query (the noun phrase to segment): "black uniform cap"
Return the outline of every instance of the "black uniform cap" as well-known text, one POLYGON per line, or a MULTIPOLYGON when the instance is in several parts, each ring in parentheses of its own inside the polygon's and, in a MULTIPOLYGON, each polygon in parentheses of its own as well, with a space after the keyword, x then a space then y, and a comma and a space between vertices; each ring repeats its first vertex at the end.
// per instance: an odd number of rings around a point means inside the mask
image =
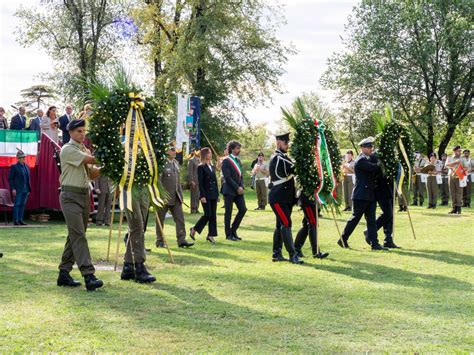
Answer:
POLYGON ((457 145, 453 148, 453 151, 456 151, 461 149, 461 146, 457 145))
POLYGON ((70 131, 75 129, 79 127, 85 127, 85 120, 83 119, 77 119, 70 121, 67 126, 67 130, 70 131))
POLYGON ((290 133, 289 132, 287 133, 275 135, 275 138, 278 140, 280 140, 286 143, 288 143, 290 140, 289 135, 290 137, 290 133))

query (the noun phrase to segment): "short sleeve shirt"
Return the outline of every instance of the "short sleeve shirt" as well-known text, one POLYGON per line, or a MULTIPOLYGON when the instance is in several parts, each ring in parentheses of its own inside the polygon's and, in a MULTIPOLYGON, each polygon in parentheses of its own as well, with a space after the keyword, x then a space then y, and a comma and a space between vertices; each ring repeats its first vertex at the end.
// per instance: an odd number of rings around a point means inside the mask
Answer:
POLYGON ((82 150, 82 145, 71 139, 68 143, 63 146, 60 153, 61 169, 60 184, 66 186, 70 186, 82 188, 89 188, 89 178, 86 165, 82 162, 88 154, 82 150))
POLYGON ((264 170, 268 172, 268 167, 266 163, 262 163, 262 164, 257 163, 257 165, 259 165, 261 169, 261 170, 257 172, 255 176, 256 176, 257 179, 265 178, 267 176, 261 171, 264 170))
MULTIPOLYGON (((463 157, 458 158, 454 156, 451 156, 447 158, 446 164, 449 164, 454 162, 457 161, 465 168, 469 167, 468 166, 468 163, 466 159, 463 157)), ((449 173, 450 175, 454 175, 454 172, 457 167, 458 166, 454 166, 454 167, 449 169, 449 173)))

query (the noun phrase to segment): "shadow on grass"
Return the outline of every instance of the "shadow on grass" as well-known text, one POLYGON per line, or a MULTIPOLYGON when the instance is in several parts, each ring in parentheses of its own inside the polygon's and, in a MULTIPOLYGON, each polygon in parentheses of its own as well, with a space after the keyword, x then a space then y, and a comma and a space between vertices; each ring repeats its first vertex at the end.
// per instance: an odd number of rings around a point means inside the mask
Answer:
POLYGON ((432 260, 444 262, 451 264, 462 265, 474 265, 474 256, 470 255, 462 254, 454 252, 441 250, 442 251, 426 250, 414 250, 402 249, 398 249, 394 251, 398 254, 407 256, 420 257, 432 260))

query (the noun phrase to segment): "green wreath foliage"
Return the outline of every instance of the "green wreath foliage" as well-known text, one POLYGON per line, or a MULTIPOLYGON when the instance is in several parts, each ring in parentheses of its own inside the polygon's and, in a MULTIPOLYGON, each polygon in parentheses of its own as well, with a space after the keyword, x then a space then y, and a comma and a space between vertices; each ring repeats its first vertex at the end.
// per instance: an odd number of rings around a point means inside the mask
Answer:
MULTIPOLYGON (((119 70, 108 84, 96 82, 88 86, 89 92, 94 110, 89 121, 89 136, 95 150, 94 155, 102 166, 101 173, 111 179, 115 184, 119 183, 122 176, 125 162, 124 149, 122 142, 122 128, 126 120, 130 107, 131 99, 129 93, 139 93, 140 89, 133 85, 124 71, 119 70)), ((167 145, 169 141, 168 131, 165 120, 160 115, 159 105, 152 99, 145 99, 142 112, 154 150, 158 164, 160 173, 165 165, 167 145)), ((140 148, 138 155, 134 183, 139 187, 147 186, 151 178, 145 157, 140 148)))

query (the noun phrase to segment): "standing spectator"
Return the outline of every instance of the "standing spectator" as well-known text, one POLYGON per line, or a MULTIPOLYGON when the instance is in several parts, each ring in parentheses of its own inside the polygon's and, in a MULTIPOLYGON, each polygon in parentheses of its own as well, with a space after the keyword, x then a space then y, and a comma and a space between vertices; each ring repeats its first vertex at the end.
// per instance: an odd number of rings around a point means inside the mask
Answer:
POLYGON ((212 164, 212 154, 210 148, 203 148, 201 151, 201 162, 198 169, 199 197, 203 208, 204 214, 198 221, 195 226, 190 229, 190 236, 194 241, 196 231, 200 234, 206 225, 208 223, 208 233, 206 240, 213 244, 217 243, 214 238, 217 237, 217 226, 216 215, 217 203, 219 196, 216 173, 216 168, 212 164))
POLYGON ((353 185, 354 169, 355 161, 353 158, 353 150, 347 150, 345 157, 345 161, 342 166, 343 170, 344 177, 343 184, 343 191, 345 202, 345 207, 344 211, 352 211, 352 192, 354 184, 353 185))
POLYGON ((39 133, 41 133, 41 121, 44 114, 43 110, 42 109, 38 109, 37 111, 37 115, 36 117, 31 119, 29 125, 28 130, 35 131, 36 131, 39 133))
POLYGON ((45 116, 42 118, 41 123, 41 127, 42 133, 44 133, 50 137, 54 142, 58 143, 59 139, 58 134, 58 128, 59 124, 58 119, 56 115, 56 107, 54 106, 50 106, 47 111, 45 116))
POLYGON ((252 173, 255 178, 255 185, 258 203, 258 207, 254 210, 265 210, 267 203, 267 188, 264 180, 268 177, 269 173, 268 165, 264 161, 264 156, 263 152, 260 152, 257 157, 257 161, 253 168, 252 173))
POLYGON ((427 165, 427 161, 426 161, 418 150, 415 154, 415 161, 414 170, 416 174, 416 177, 413 182, 413 193, 414 193, 412 206, 417 206, 419 200, 419 205, 422 206, 424 201, 424 193, 426 189, 425 184, 421 179, 421 169, 427 165))
POLYGON ((8 129, 8 127, 7 118, 3 115, 5 115, 5 109, 2 107, 0 107, 0 130, 3 129, 8 129))
POLYGON ((467 170, 467 162, 465 158, 461 154, 461 147, 458 145, 453 148, 454 155, 447 158, 445 167, 449 168, 449 184, 452 201, 452 210, 448 213, 453 214, 461 214, 462 198, 463 189, 460 185, 460 180, 458 175, 456 172, 457 169, 464 169, 465 173, 467 170))
POLYGON ((18 110, 19 111, 16 115, 12 117, 10 125, 10 129, 13 130, 24 130, 26 127, 26 122, 25 111, 26 113, 25 107, 21 106, 18 110))
POLYGON ((471 174, 474 170, 474 163, 470 157, 470 152, 467 148, 463 152, 465 160, 466 160, 467 174, 467 183, 466 187, 463 188, 463 207, 465 207, 470 208, 471 203, 472 183, 472 176, 471 174))
POLYGON ((23 151, 19 150, 16 155, 18 162, 10 167, 9 182, 14 203, 13 214, 14 225, 26 225, 23 219, 24 217, 24 210, 28 196, 31 191, 29 167, 25 163, 25 158, 26 156, 23 151))
POLYGON ((73 110, 71 105, 69 103, 66 107, 65 111, 66 111, 64 115, 60 117, 59 118, 59 128, 62 132, 62 143, 65 144, 69 142, 70 138, 69 132, 68 132, 67 128, 67 124, 73 119, 72 114, 73 110))
POLYGON ((441 206, 448 206, 449 202, 449 188, 448 173, 449 169, 444 165, 446 165, 447 155, 448 154, 444 153, 441 156, 442 169, 441 171, 442 179, 442 183, 440 187, 441 193, 441 206))
POLYGON ((188 162, 188 179, 190 187, 190 203, 191 213, 199 213, 198 209, 199 207, 199 193, 198 172, 198 167, 200 163, 199 152, 196 148, 193 152, 193 156, 188 162))
POLYGON ((427 180, 428 200, 428 209, 435 209, 437 204, 438 192, 437 176, 441 174, 442 166, 442 162, 437 159, 436 153, 431 153, 429 157, 430 157, 430 164, 434 166, 435 168, 429 172, 429 175, 427 180))
POLYGON ((95 191, 98 196, 98 205, 96 217, 96 225, 101 226, 104 224, 109 227, 110 223, 111 199, 111 187, 112 183, 107 176, 99 176, 94 182, 95 191))

